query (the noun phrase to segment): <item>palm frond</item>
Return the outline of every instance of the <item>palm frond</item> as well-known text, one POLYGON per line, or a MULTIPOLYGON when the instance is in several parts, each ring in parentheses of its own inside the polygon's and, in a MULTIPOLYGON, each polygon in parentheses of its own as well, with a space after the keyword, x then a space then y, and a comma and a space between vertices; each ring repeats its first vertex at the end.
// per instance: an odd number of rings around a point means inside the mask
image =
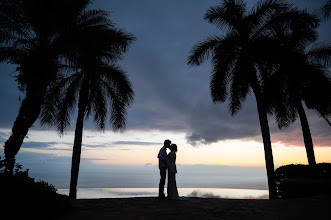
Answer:
POLYGON ((212 60, 213 71, 212 73, 210 87, 211 91, 211 95, 213 102, 224 102, 228 94, 227 90, 233 76, 234 67, 236 63, 238 58, 238 54, 240 54, 240 46, 238 46, 238 36, 234 35, 228 34, 214 49, 212 60))
POLYGON ((130 104, 125 102, 124 103, 124 98, 121 97, 121 94, 117 93, 119 92, 111 86, 105 81, 103 81, 103 86, 107 94, 107 96, 110 100, 110 106, 111 110, 110 114, 110 118, 109 120, 113 130, 116 131, 123 131, 125 127, 126 106, 130 104))
POLYGON ((50 85, 48 89, 44 99, 44 103, 42 106, 40 116, 39 115, 41 125, 44 126, 48 125, 50 126, 55 125, 55 121, 57 109, 59 103, 58 102, 61 98, 61 91, 63 87, 66 82, 66 80, 62 78, 59 78, 58 80, 50 85))
POLYGON ((93 121, 98 129, 102 131, 106 130, 105 129, 105 123, 107 116, 107 103, 105 93, 103 90, 103 87, 100 87, 100 83, 102 83, 98 80, 93 80, 91 87, 92 88, 90 96, 91 98, 91 110, 93 110, 93 121), (93 86, 94 83, 98 83, 94 85, 93 86))
POLYGON ((26 56, 26 52, 23 50, 18 49, 13 47, 0 47, 0 62, 2 62, 6 61, 10 63, 15 64, 19 63, 19 61, 22 57, 26 56))
POLYGON ((302 98, 305 102, 305 103, 308 108, 316 110, 320 116, 330 116, 331 114, 331 79, 327 72, 322 69, 319 66, 313 65, 310 66, 312 67, 307 70, 308 71, 313 75, 309 81, 309 83, 305 84, 305 85, 302 90, 302 98))
POLYGON ((191 54, 188 58, 188 65, 199 65, 205 61, 209 59, 210 55, 213 55, 213 52, 219 42, 222 39, 216 36, 212 36, 214 37, 209 37, 205 40, 204 41, 199 43, 193 47, 190 53, 191 54))
POLYGON ((64 90, 60 93, 62 94, 59 101, 58 101, 56 117, 55 118, 55 124, 59 133, 61 134, 65 131, 67 130, 70 125, 70 115, 74 111, 77 101, 77 97, 80 90, 80 87, 82 83, 81 73, 76 73, 66 79, 65 84, 67 85, 62 88, 64 90))
POLYGON ((118 29, 112 29, 99 35, 104 37, 101 39, 96 39, 104 42, 102 46, 101 51, 103 53, 99 54, 106 59, 111 62, 114 62, 120 59, 121 59, 123 53, 125 53, 131 44, 135 41, 135 37, 130 33, 125 32, 124 30, 118 29))
POLYGON ((287 127, 291 124, 296 120, 298 115, 293 104, 289 99, 289 89, 287 83, 288 77, 285 71, 283 73, 281 68, 275 74, 267 78, 263 85, 263 93, 265 104, 269 112, 275 115, 277 126, 281 129, 287 127))
POLYGON ((240 57, 237 61, 235 66, 233 70, 233 73, 231 79, 230 91, 229 104, 229 108, 231 112, 232 115, 234 115, 239 111, 242 109, 242 104, 246 99, 247 96, 250 92, 251 87, 250 82, 251 73, 255 75, 255 72, 250 72, 254 70, 250 66, 249 61, 244 58, 246 57, 240 57))
POLYGON ((221 103, 225 102, 226 99, 228 94, 227 87, 227 86, 229 82, 229 70, 228 72, 225 66, 225 69, 222 69, 222 67, 215 67, 212 74, 211 79, 210 87, 212 100, 214 103, 221 102, 221 103))
POLYGON ((126 117, 125 117, 127 113, 126 112, 125 104, 121 101, 114 97, 112 97, 111 100, 111 111, 110 124, 112 125, 112 129, 115 131, 122 131, 125 129, 126 125, 126 120, 125 122, 126 117))
POLYGON ((331 62, 331 44, 329 43, 314 43, 311 47, 309 51, 307 52, 307 56, 310 61, 314 63, 319 63, 326 67, 330 66, 331 62))
MULTIPOLYGON (((115 95, 119 97, 125 104, 125 105, 130 106, 133 101, 134 95, 131 84, 126 75, 124 71, 123 71, 117 66, 113 65, 109 65, 105 70, 104 74, 102 76, 105 82, 116 91, 115 95)), ((108 96, 112 95, 114 94, 108 94, 110 95, 108 96)))
POLYGON ((133 101, 134 94, 132 88, 131 90, 131 85, 126 76, 124 72, 117 66, 111 65, 113 66, 105 66, 103 72, 99 81, 99 86, 102 87, 105 92, 104 96, 108 98, 111 108, 110 117, 110 121, 113 131, 122 131, 125 127, 126 107, 130 106, 133 101))
POLYGON ((93 9, 95 10, 89 10, 82 14, 79 19, 80 23, 79 26, 82 27, 113 27, 114 25, 112 21, 108 18, 109 12, 103 10, 99 10, 93 9))
POLYGON ((322 16, 323 17, 325 18, 323 19, 329 20, 331 15, 331 0, 329 0, 320 10, 320 12, 322 16))
POLYGON ((267 28, 267 24, 271 22, 275 19, 275 15, 277 16, 278 13, 285 10, 290 7, 288 4, 284 3, 284 1, 280 0, 259 0, 255 8, 253 8, 247 17, 247 19, 251 25, 252 31, 251 29, 252 34, 256 36, 256 37, 259 36, 266 31, 271 31, 267 28))
POLYGON ((209 22, 216 25, 217 26, 221 29, 224 30, 228 28, 231 29, 236 29, 236 30, 240 29, 241 23, 242 23, 242 19, 245 15, 246 9, 246 4, 244 1, 240 0, 225 0, 218 6, 214 6, 207 10, 206 14, 204 15, 204 19, 205 19, 209 22))

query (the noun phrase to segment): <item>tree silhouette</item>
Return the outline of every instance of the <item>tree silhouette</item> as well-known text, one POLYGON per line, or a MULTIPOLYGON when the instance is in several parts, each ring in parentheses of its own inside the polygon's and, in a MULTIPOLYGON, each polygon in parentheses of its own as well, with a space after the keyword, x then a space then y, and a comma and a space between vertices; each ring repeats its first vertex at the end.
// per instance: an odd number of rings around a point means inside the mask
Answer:
POLYGON ((320 11, 322 16, 325 20, 329 20, 330 19, 331 11, 331 0, 329 0, 321 9, 320 11))
POLYGON ((91 24, 89 22, 93 17, 86 8, 90 2, 89 0, 72 1, 68 0, 7 0, 0 2, 0 62, 6 61, 6 62, 17 66, 17 71, 16 80, 20 89, 25 95, 20 107, 20 110, 12 128, 12 134, 5 143, 5 155, 6 173, 12 176, 15 160, 15 156, 18 152, 30 128, 38 118, 41 110, 41 107, 45 101, 45 95, 51 84, 58 78, 60 62, 67 57, 65 55, 67 44, 65 37, 70 36, 72 32, 91 24))
MULTIPOLYGON (((75 71, 67 77, 59 80, 53 91, 48 94, 49 100, 54 100, 50 103, 57 103, 55 109, 53 104, 49 105, 44 105, 42 112, 42 123, 56 125, 58 131, 62 134, 70 126, 70 115, 74 111, 77 104, 78 110, 73 148, 71 174, 70 189, 69 196, 75 199, 77 192, 77 185, 78 179, 84 122, 89 116, 93 115, 93 121, 99 130, 104 131, 108 113, 110 112, 110 122, 114 131, 123 130, 125 126, 126 107, 132 103, 134 94, 126 75, 115 63, 127 49, 134 39, 132 35, 117 29, 109 22, 98 22, 98 26, 87 29, 72 36, 72 59, 68 64, 67 69, 75 71), (86 42, 92 42, 89 44, 83 44, 86 42), (59 97, 55 95, 60 93, 59 97), (74 44, 81 45, 79 47, 74 44)), ((103 11, 95 11, 95 13, 100 15, 101 20, 106 13, 103 11)))
POLYGON ((228 97, 230 110, 233 116, 242 108, 242 104, 251 90, 255 95, 264 147, 269 189, 269 196, 271 200, 277 197, 276 192, 273 157, 271 145, 270 134, 267 116, 267 111, 261 89, 265 78, 274 71, 276 65, 271 62, 273 58, 272 54, 277 50, 275 39, 267 35, 271 32, 268 29, 273 18, 281 10, 288 6, 280 1, 271 0, 259 2, 253 10, 248 12, 244 1, 236 0, 223 0, 220 6, 211 7, 206 13, 204 18, 221 29, 225 31, 225 35, 209 37, 204 41, 194 47, 188 60, 188 65, 199 65, 210 57, 213 68, 210 85, 212 98, 213 102, 224 102, 228 97))
POLYGON ((280 54, 280 66, 276 72, 265 82, 264 89, 268 106, 270 107, 271 112, 275 113, 279 128, 286 127, 295 121, 299 115, 301 124, 308 161, 311 166, 316 165, 312 139, 307 117, 302 104, 304 100, 309 107, 314 109, 321 115, 326 118, 330 113, 331 96, 329 89, 331 85, 330 78, 328 77, 325 69, 330 60, 331 54, 331 46, 327 44, 317 44, 307 51, 307 45, 313 42, 317 39, 317 34, 316 29, 320 23, 316 16, 300 10, 293 8, 290 11, 286 12, 286 16, 280 16, 273 22, 274 37, 279 40, 280 54))

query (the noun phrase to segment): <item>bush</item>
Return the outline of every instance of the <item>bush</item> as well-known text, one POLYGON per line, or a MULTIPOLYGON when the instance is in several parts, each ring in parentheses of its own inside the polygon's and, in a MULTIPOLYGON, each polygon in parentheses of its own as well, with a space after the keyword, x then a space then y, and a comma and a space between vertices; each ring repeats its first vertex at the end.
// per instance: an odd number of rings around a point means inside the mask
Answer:
POLYGON ((294 164, 282 166, 276 169, 275 173, 278 180, 282 179, 291 178, 331 178, 331 164, 329 163, 319 163, 321 164, 317 164, 314 168, 308 165, 296 164, 295 166, 294 164))
POLYGON ((286 198, 301 197, 311 196, 320 194, 327 195, 331 195, 331 163, 321 163, 313 167, 306 165, 298 164, 294 165, 294 164, 282 166, 276 169, 275 173, 276 177, 277 188, 278 196, 282 198, 286 198))
POLYGON ((34 179, 29 177, 26 171, 24 172, 16 172, 15 176, 11 177, 5 176, 2 172, 0 175, 0 189, 1 207, 1 215, 13 219, 18 219, 22 217, 34 219, 51 219, 64 214, 70 207, 70 201, 68 196, 57 194, 57 190, 54 186, 43 181, 34 182, 36 181, 34 179))

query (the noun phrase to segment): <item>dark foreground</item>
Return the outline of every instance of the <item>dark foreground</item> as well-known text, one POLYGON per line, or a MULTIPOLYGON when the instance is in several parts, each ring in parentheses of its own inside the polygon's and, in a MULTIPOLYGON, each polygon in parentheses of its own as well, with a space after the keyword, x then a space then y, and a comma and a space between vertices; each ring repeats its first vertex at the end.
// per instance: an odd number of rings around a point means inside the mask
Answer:
POLYGON ((321 196, 309 197, 311 198, 297 199, 261 200, 241 200, 227 199, 205 198, 191 198, 186 201, 159 200, 156 198, 131 198, 109 199, 83 199, 72 201, 72 207, 71 211, 59 219, 127 219, 137 219, 141 220, 154 219, 256 219, 280 220, 289 219, 331 219, 331 197, 321 196))

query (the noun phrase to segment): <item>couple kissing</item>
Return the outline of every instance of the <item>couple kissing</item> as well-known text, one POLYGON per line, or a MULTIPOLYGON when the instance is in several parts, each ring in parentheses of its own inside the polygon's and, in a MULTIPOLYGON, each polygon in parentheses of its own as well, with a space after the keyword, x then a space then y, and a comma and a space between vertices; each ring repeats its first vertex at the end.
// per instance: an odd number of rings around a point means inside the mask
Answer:
POLYGON ((179 199, 179 197, 176 182, 176 175, 177 171, 176 166, 176 159, 177 145, 175 144, 171 144, 171 140, 166 140, 164 141, 164 145, 160 150, 158 155, 159 161, 160 178, 159 187, 159 198, 161 199, 165 199, 164 188, 166 177, 167 171, 168 169, 168 175, 167 194, 167 198, 170 199, 179 199), (166 149, 169 148, 171 152, 168 155, 166 149))

